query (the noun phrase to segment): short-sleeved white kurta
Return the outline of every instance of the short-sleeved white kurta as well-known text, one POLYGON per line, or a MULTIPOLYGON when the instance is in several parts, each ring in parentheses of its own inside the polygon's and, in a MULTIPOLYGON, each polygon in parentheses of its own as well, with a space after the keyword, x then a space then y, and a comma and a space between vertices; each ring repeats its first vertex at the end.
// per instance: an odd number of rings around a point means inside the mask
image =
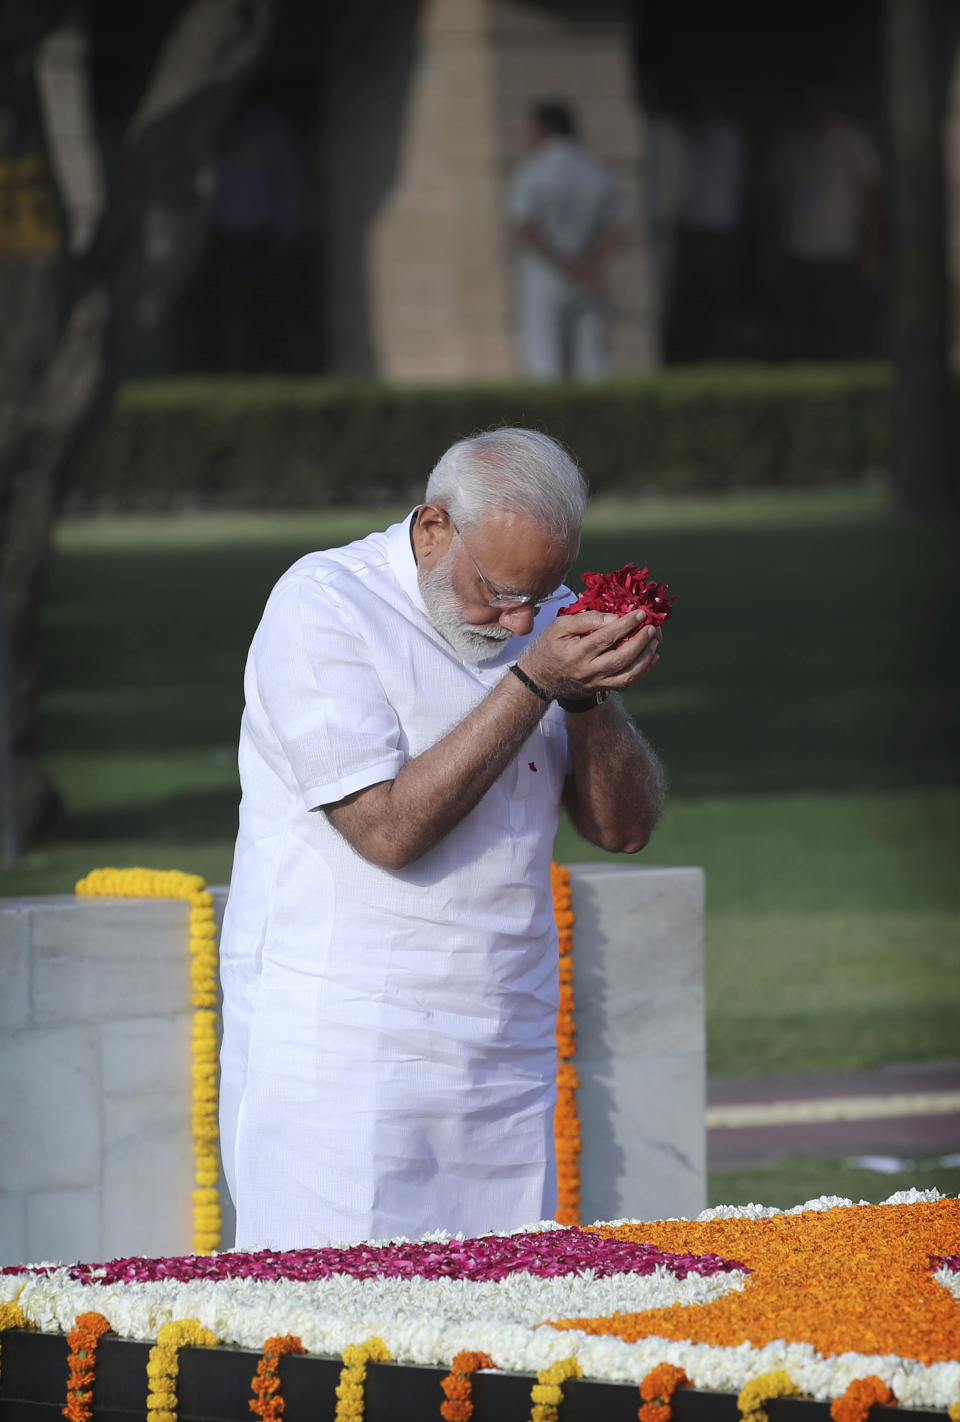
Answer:
MULTIPOLYGON (((442 738, 497 684, 529 639, 512 637, 491 663, 467 666, 431 626, 418 587, 407 521, 346 547, 306 556, 281 577, 268 602, 248 658, 240 747, 240 826, 221 946, 224 1005, 221 1122, 224 1167, 237 1211, 237 1245, 284 1248, 422 1233, 440 1227, 469 1234, 514 1227, 551 1215, 556 1204, 552 1120, 556 1078, 557 941, 548 866, 568 754, 562 713, 554 706, 482 801, 434 848, 401 872, 377 868, 357 854, 316 808, 395 775, 403 764, 442 738)), ((557 612, 550 606, 538 614, 535 636, 557 612)))

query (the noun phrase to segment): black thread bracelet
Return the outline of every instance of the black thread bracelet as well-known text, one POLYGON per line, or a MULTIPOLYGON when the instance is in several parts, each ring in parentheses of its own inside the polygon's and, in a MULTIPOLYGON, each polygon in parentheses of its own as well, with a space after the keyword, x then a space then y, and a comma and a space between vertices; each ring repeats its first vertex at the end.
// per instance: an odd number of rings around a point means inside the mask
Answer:
POLYGON ((553 701, 554 697, 537 684, 515 663, 510 666, 509 670, 532 692, 540 699, 548 704, 553 701))
POLYGON ((600 689, 584 698, 570 699, 560 696, 554 697, 536 683, 515 663, 510 666, 509 670, 532 692, 540 699, 548 704, 555 699, 562 710, 569 713, 582 713, 590 710, 606 701, 610 694, 608 689, 600 689))

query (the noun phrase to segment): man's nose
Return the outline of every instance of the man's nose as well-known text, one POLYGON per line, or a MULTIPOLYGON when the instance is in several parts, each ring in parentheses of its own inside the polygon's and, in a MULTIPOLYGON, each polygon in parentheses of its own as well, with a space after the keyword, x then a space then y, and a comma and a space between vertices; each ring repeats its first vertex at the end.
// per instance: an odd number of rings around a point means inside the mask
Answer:
POLYGON ((532 631, 536 612, 535 606, 531 604, 522 604, 517 606, 503 609, 498 619, 500 625, 507 627, 510 631, 517 635, 527 635, 532 631))

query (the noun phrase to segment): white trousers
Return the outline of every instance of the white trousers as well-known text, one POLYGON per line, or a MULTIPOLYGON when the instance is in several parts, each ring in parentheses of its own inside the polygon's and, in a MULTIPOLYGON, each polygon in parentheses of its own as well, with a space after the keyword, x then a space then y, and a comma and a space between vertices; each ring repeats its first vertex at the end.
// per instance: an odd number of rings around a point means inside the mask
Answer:
POLYGON ((586 289, 569 281, 553 268, 528 260, 519 270, 517 283, 518 329, 521 367, 525 374, 542 379, 571 377, 589 380, 603 379, 609 372, 608 311, 603 292, 586 289))

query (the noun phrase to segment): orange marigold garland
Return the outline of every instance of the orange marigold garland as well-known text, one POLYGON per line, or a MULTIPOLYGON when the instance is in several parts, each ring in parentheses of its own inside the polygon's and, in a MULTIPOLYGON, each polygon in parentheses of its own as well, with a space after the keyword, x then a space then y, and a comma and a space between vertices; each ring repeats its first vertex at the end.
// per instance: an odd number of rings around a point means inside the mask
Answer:
POLYGON ((281 1335, 267 1339, 252 1382, 253 1399, 249 1403, 250 1411, 260 1417, 263 1422, 279 1422, 285 1409, 285 1402, 282 1396, 279 1369, 280 1359, 285 1355, 302 1354, 306 1351, 300 1338, 293 1335, 281 1335))
POLYGON ((462 1351, 453 1357, 451 1372, 440 1381, 446 1399, 441 1405, 440 1410, 445 1422, 469 1422, 475 1408, 472 1399, 472 1374, 479 1369, 495 1368, 492 1358, 487 1353, 472 1351, 462 1351))
POLYGON ((61 1410, 68 1422, 89 1422, 93 1415, 93 1404, 96 1373, 96 1356, 100 1338, 110 1330, 111 1325, 103 1315, 94 1311, 77 1315, 74 1328, 66 1335, 69 1346, 66 1404, 61 1410))
POLYGON ((643 1401, 638 1411, 639 1422, 672 1422, 672 1397, 679 1388, 692 1386, 689 1378, 683 1369, 665 1362, 660 1364, 645 1376, 640 1385, 640 1394, 643 1401))
POLYGON ((896 1398, 888 1385, 875 1375, 852 1381, 842 1396, 831 1403, 830 1412, 833 1422, 865 1422, 874 1404, 891 1405, 896 1404, 896 1398))
POLYGON ((580 1172, 581 1134, 576 1095, 579 1083, 573 1060, 575 1048, 573 927, 575 918, 572 908, 571 874, 568 869, 552 863, 551 872, 555 919, 559 937, 559 1007, 557 1023, 558 1074, 554 1129, 558 1179, 558 1206, 555 1217, 558 1223, 568 1226, 580 1224, 580 1172))

